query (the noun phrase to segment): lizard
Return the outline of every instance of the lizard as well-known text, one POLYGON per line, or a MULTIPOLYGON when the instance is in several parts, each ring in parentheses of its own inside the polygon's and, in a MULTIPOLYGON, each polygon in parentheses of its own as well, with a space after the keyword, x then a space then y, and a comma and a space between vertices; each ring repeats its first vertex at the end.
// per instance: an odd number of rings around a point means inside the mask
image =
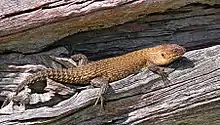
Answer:
POLYGON ((64 83, 79 85, 86 85, 90 84, 97 87, 100 87, 99 95, 95 103, 95 106, 101 100, 101 107, 104 108, 103 103, 104 99, 104 95, 109 87, 109 83, 115 81, 119 80, 137 72, 145 68, 147 68, 157 74, 166 79, 167 75, 160 66, 169 64, 175 60, 183 56, 185 52, 185 48, 179 45, 175 44, 164 44, 153 47, 138 50, 119 56, 96 61, 86 64, 71 68, 46 69, 39 71, 28 77, 17 87, 15 96, 26 86, 39 81, 46 80, 46 78, 52 79, 57 82, 64 83))

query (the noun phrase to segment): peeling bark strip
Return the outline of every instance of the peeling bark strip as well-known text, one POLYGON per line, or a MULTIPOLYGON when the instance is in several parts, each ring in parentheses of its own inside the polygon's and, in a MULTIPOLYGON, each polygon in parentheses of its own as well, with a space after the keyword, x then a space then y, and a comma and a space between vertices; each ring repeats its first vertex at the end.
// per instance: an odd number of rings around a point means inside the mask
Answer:
POLYGON ((69 1, 62 0, 40 1, 15 1, 1 0, 0 5, 1 9, 0 14, 0 52, 11 51, 16 51, 25 53, 30 52, 35 52, 41 50, 46 46, 66 36, 82 31, 87 31, 87 30, 104 28, 123 23, 129 21, 137 19, 139 15, 148 14, 158 12, 162 12, 168 9, 173 8, 178 8, 187 4, 194 3, 206 3, 211 5, 215 4, 219 4, 219 1, 193 0, 160 0, 148 1, 136 0, 138 1, 130 0, 113 1, 105 0, 104 1, 88 0, 84 1, 80 0, 67 0, 69 1), (22 46, 29 44, 29 46, 24 47, 22 46))
POLYGON ((44 107, 26 110, 22 113, 16 113, 9 115, 0 115, 0 123, 5 125, 23 123, 27 124, 40 123, 47 123, 55 125, 66 124, 75 124, 79 125, 92 124, 136 124, 141 123, 151 125, 155 124, 159 125, 182 124, 220 124, 218 120, 219 116, 220 88, 220 70, 220 46, 216 46, 208 48, 185 53, 185 58, 170 65, 167 71, 170 72, 169 77, 172 82, 169 87, 164 87, 163 83, 159 77, 149 72, 143 72, 138 74, 113 83, 111 83, 112 91, 107 98, 107 103, 105 112, 99 114, 99 106, 95 107, 91 106, 94 102, 96 98, 98 89, 90 89, 84 90, 77 95, 74 96, 62 103, 52 107, 44 107))

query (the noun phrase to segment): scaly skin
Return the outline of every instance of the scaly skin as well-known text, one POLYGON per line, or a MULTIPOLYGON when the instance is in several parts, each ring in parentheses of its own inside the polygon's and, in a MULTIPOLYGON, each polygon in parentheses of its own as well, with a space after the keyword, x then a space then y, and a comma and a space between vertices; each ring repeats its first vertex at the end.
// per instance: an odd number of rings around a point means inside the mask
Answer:
POLYGON ((105 80, 109 83, 110 82, 116 81, 136 72, 144 68, 148 67, 152 65, 166 65, 170 63, 180 57, 185 53, 185 49, 182 47, 176 44, 163 44, 165 45, 160 45, 155 47, 142 49, 142 50, 135 51, 127 54, 116 57, 106 59, 94 62, 92 62, 86 65, 80 66, 75 68, 63 69, 48 69, 41 71, 38 72, 26 78, 18 87, 16 91, 17 94, 25 85, 28 85, 37 81, 44 80, 46 80, 46 78, 49 78, 55 81, 62 83, 75 84, 77 85, 82 84, 80 85, 86 84, 90 84, 90 81, 95 78, 101 78, 105 80))

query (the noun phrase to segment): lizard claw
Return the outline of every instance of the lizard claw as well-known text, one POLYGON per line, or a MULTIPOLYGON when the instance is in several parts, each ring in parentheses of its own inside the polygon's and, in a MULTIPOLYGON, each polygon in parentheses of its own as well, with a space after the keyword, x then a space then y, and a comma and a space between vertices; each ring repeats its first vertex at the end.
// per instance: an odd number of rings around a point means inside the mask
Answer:
POLYGON ((104 105, 105 97, 104 97, 106 93, 109 88, 109 86, 108 81, 102 78, 98 77, 99 78, 96 78, 92 80, 91 79, 91 84, 96 87, 100 87, 100 92, 99 90, 98 98, 97 98, 95 103, 94 105, 95 107, 98 103, 100 99, 101 105, 100 113, 103 109, 104 111, 104 105))
POLYGON ((4 101, 1 107, 1 109, 10 103, 11 100, 10 97, 7 96, 4 101))
POLYGON ((163 81, 165 86, 170 86, 168 85, 172 82, 168 79, 168 74, 164 72, 160 73, 162 74, 159 74, 161 77, 163 81))
POLYGON ((101 106, 100 111, 101 112, 105 110, 104 104, 104 100, 105 100, 103 95, 99 95, 97 99, 96 100, 95 104, 93 106, 95 107, 99 102, 100 101, 101 102, 101 106))

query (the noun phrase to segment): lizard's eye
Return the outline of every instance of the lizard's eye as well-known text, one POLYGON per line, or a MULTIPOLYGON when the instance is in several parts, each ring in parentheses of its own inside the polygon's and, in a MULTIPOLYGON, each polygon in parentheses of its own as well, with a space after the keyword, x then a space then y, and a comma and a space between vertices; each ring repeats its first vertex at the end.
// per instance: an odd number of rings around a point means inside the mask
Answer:
POLYGON ((162 52, 161 56, 164 58, 165 58, 165 56, 162 52))

